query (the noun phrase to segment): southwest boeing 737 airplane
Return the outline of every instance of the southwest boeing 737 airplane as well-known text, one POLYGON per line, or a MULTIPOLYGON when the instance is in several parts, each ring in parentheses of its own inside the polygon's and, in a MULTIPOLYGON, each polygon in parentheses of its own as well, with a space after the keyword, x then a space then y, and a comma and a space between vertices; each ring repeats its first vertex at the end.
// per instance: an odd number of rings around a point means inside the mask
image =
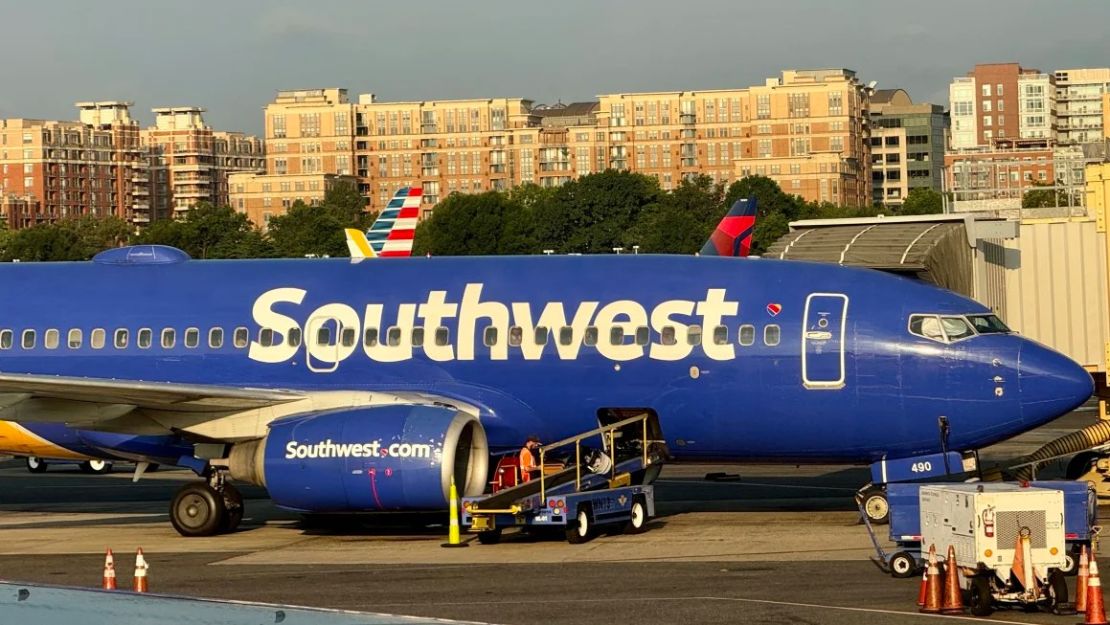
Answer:
POLYGON ((205 479, 183 487, 171 505, 171 521, 183 535, 210 535, 236 526, 243 503, 226 477, 265 486, 278 506, 304 511, 443 509, 452 476, 464 495, 480 495, 488 484, 490 453, 514 449, 531 433, 550 441, 583 432, 632 411, 653 413, 673 460, 872 463, 884 468, 911 465, 925 477, 952 450, 975 450, 1039 426, 1081 405, 1094 390, 1090 376, 1071 359, 1012 333, 984 306, 945 290, 875 271, 795 261, 654 255, 416 258, 357 263, 345 259, 196 261, 174 248, 143 246, 110 250, 85 263, 25 263, 0 265, 0 284, 9 295, 0 306, 0 419, 68 425, 94 447, 149 446, 129 457, 156 460, 180 453, 175 464, 191 467, 205 479))

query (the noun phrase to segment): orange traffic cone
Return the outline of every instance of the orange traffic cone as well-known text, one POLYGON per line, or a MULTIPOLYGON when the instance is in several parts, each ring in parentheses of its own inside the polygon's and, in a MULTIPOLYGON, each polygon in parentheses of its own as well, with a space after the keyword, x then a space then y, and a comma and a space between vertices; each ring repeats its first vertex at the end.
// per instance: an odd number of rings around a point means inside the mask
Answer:
POLYGON ((962 614, 965 610, 962 601, 961 589, 959 583, 959 573, 956 561, 954 546, 949 545, 945 563, 945 567, 946 573, 941 611, 944 614, 962 614))
POLYGON ((116 576, 114 566, 114 560, 112 552, 109 547, 106 552, 103 574, 102 588, 105 590, 113 590, 117 589, 116 576))
POLYGON ((1089 564, 1089 576, 1087 589, 1085 619, 1082 625, 1110 625, 1110 621, 1107 622, 1098 570, 1097 562, 1092 558, 1089 564))
POLYGON ((1076 589, 1075 608, 1077 612, 1082 613, 1086 611, 1087 601, 1087 589, 1089 574, 1089 561, 1087 547, 1085 546, 1081 549, 1076 585, 1076 589))
POLYGON ((926 595, 924 604, 919 611, 925 613, 939 613, 941 610, 942 580, 940 571, 937 563, 935 545, 931 545, 929 551, 928 562, 926 595))
POLYGON ((925 605, 927 594, 928 567, 926 566, 923 570, 918 599, 917 604, 919 607, 925 605))
POLYGON ((135 570, 133 584, 133 591, 139 593, 148 592, 147 572, 148 566, 143 555, 143 552, 140 546, 137 551, 135 563, 135 570))

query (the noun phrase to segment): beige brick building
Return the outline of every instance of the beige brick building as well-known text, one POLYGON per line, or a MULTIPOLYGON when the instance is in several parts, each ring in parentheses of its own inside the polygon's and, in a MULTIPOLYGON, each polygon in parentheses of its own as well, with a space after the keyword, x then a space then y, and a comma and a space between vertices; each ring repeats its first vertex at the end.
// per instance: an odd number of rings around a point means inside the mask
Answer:
MULTIPOLYGON (((453 192, 470 193, 506 189, 526 182, 555 187, 579 176, 611 169, 634 171, 657 177, 663 189, 672 189, 684 178, 706 173, 723 184, 747 175, 760 174, 774 178, 785 190, 811 200, 859 206, 871 203, 867 90, 850 70, 789 70, 759 86, 741 89, 679 92, 607 94, 592 102, 538 107, 523 97, 381 103, 370 93, 352 101, 343 88, 283 91, 265 108, 266 176, 335 174, 354 177, 370 211, 381 210, 398 187, 417 185, 424 189, 425 217, 436 203, 453 192)), ((278 215, 281 198, 270 180, 270 209, 278 215)), ((238 208, 240 199, 232 189, 232 204, 238 208)))
POLYGON ((201 201, 219 205, 230 205, 228 174, 235 172, 263 172, 265 167, 263 145, 259 138, 236 132, 214 131, 204 123, 203 109, 198 107, 155 108, 155 125, 141 132, 142 142, 149 160, 150 204, 155 218, 167 218, 179 215, 201 201))
POLYGON ((298 200, 310 205, 318 204, 336 183, 358 184, 353 176, 320 173, 298 174, 278 174, 262 175, 245 172, 230 173, 228 180, 232 201, 231 206, 241 213, 245 213, 252 222, 265 229, 272 216, 283 214, 298 200))

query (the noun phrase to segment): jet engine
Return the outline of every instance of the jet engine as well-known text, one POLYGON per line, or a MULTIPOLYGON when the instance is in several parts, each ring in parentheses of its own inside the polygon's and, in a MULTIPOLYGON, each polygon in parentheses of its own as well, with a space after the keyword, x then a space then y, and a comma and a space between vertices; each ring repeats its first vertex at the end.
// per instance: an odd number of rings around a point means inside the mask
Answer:
POLYGON ((450 484, 453 477, 461 496, 479 495, 485 490, 490 455, 485 431, 476 417, 448 406, 398 404, 321 412, 284 418, 273 422, 265 438, 233 446, 229 459, 230 477, 266 487, 275 503, 285 508, 313 512, 444 509, 447 505, 450 484))

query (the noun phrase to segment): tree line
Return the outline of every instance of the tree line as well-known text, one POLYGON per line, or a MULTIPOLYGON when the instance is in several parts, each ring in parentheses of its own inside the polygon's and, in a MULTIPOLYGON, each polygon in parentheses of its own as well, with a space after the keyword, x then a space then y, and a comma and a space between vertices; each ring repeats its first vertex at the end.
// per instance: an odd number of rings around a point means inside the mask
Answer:
MULTIPOLYGON (((873 216, 885 209, 843 207, 828 203, 807 202, 785 192, 770 177, 750 176, 725 186, 704 175, 684 181, 671 191, 661 189, 656 178, 629 172, 608 171, 579 178, 554 189, 530 184, 507 190, 468 195, 454 193, 438 204, 432 216, 422 221, 417 229, 413 253, 440 255, 482 255, 560 253, 611 253, 616 246, 648 253, 693 253, 699 250, 733 201, 754 196, 759 204, 752 252, 758 254, 788 230, 788 222, 800 219, 873 216)), ((364 202, 354 185, 336 185, 317 206, 296 202, 285 215, 273 217, 264 232, 231 208, 202 203, 188 210, 181 219, 156 221, 136 234, 122 218, 85 216, 13 231, 0 230, 0 259, 28 261, 86 260, 102 250, 127 244, 162 244, 178 247, 196 258, 260 258, 347 255, 343 228, 367 229, 375 215, 364 212, 364 202)), ((941 195, 929 189, 913 189, 898 214, 941 213, 941 195)))

